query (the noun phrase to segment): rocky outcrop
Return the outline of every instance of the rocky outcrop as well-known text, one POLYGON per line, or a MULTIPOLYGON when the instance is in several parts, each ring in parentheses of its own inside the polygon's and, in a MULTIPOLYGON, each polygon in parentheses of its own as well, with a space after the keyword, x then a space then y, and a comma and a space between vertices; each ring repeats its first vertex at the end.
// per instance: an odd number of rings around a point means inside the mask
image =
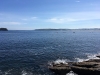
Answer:
POLYGON ((92 60, 91 60, 83 62, 75 63, 71 66, 71 70, 72 70, 76 73, 80 75, 99 75, 100 73, 100 59, 96 59, 98 60, 94 59, 92 60), (99 62, 98 63, 98 61, 99 61, 99 62))
POLYGON ((58 64, 52 63, 52 66, 49 66, 49 69, 57 74, 61 75, 65 75, 66 73, 70 72, 71 68, 68 64, 64 64, 62 63, 58 64))
POLYGON ((95 56, 99 58, 100 58, 100 55, 95 56))
POLYGON ((52 66, 49 66, 49 69, 54 72, 60 75, 66 75, 66 73, 69 73, 67 72, 72 71, 79 75, 100 75, 100 59, 89 59, 91 60, 80 62, 69 62, 65 64, 63 63, 58 64, 52 63, 52 66))

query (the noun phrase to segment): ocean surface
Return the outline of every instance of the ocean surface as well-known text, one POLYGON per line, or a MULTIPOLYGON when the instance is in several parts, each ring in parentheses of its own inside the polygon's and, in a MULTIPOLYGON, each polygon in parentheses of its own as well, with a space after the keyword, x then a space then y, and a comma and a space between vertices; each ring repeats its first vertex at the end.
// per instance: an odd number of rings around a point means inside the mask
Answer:
POLYGON ((60 60, 63 61, 68 61, 66 62, 73 61, 80 62, 89 59, 95 59, 97 54, 98 56, 100 53, 100 30, 74 30, 58 31, 60 30, 52 31, 38 31, 32 30, 28 31, 20 31, 10 30, 8 31, 0 31, 0 75, 56 75, 48 69, 48 66, 50 62, 54 61, 59 62, 60 60))

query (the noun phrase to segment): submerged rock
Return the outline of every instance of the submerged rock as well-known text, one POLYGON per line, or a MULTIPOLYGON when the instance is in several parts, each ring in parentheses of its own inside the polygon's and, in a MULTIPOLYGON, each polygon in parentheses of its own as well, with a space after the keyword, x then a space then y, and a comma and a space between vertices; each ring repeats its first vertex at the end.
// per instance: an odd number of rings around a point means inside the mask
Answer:
POLYGON ((68 62, 68 64, 63 64, 65 63, 61 64, 63 63, 57 64, 53 64, 52 62, 52 66, 49 66, 49 69, 54 72, 60 75, 67 75, 65 74, 71 71, 71 70, 77 74, 80 75, 100 75, 100 59, 91 59, 91 60, 80 62, 68 62))

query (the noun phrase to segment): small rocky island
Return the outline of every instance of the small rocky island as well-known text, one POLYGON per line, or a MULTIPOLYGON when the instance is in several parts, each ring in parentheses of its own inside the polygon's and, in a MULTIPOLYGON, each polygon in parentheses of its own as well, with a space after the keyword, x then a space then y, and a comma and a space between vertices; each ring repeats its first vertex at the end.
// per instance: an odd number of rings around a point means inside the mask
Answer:
MULTIPOLYGON (((49 69, 58 75, 65 75, 69 72, 72 71, 79 75, 100 75, 100 59, 90 59, 91 60, 80 62, 74 62, 62 63, 56 64, 58 63, 52 62, 50 66, 48 66, 49 69)), ((100 58, 100 56, 96 56, 99 57, 100 58)))
POLYGON ((0 28, 0 31, 8 31, 8 29, 6 28, 0 28))

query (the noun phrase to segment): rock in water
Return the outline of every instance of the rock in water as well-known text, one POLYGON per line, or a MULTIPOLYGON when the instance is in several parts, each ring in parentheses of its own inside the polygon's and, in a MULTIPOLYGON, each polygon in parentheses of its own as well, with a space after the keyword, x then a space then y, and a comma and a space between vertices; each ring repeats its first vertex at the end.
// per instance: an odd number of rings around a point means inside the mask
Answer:
POLYGON ((55 73, 60 75, 64 75, 69 72, 70 72, 71 68, 72 67, 69 67, 68 63, 63 62, 65 63, 59 62, 60 63, 56 62, 58 63, 52 62, 50 66, 48 68, 55 73))
POLYGON ((49 66, 49 68, 52 71, 60 75, 66 75, 66 73, 68 73, 67 75, 69 74, 69 75, 75 75, 72 73, 72 71, 76 73, 76 74, 78 74, 78 75, 100 75, 100 59, 92 59, 87 61, 83 61, 83 62, 68 62, 68 64, 60 63, 59 64, 54 64, 52 63, 52 66, 49 66), (71 70, 73 70, 71 71, 71 70), (71 71, 71 72, 70 72, 71 71), (70 72, 70 73, 69 72, 70 72))
POLYGON ((71 71, 65 75, 79 75, 77 74, 72 71, 71 71))
POLYGON ((95 56, 99 58, 100 58, 100 55, 95 56))

